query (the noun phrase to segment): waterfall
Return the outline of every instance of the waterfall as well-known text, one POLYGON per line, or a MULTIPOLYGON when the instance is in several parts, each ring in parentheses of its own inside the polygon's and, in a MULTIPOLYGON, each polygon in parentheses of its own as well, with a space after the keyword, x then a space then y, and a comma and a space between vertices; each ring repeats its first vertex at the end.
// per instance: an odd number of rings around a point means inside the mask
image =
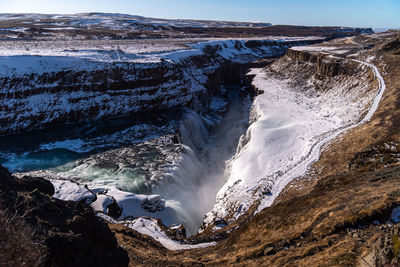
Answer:
POLYGON ((248 110, 250 106, 250 100, 246 101, 239 101, 238 90, 231 90, 229 96, 231 105, 224 117, 218 120, 213 117, 205 115, 201 115, 191 110, 187 112, 185 117, 180 124, 179 130, 181 143, 183 144, 184 150, 179 163, 171 167, 167 172, 168 174, 154 187, 153 192, 159 194, 166 200, 168 205, 177 211, 179 218, 183 223, 189 234, 195 234, 200 227, 204 219, 204 215, 212 209, 215 203, 217 193, 226 181, 225 170, 225 161, 235 154, 236 148, 240 137, 245 131, 248 121, 248 110))
MULTIPOLYGON (((205 122, 209 121, 205 117, 200 115, 192 110, 188 110, 179 126, 180 142, 185 145, 193 149, 198 152, 202 150, 206 145, 208 141, 208 135, 209 135, 206 123, 205 122)), ((208 124, 208 126, 213 126, 216 122, 210 121, 208 124)))
POLYGON ((213 122, 193 111, 189 110, 180 124, 179 128, 180 140, 184 148, 179 162, 171 167, 153 190, 167 200, 167 204, 177 211, 179 219, 183 222, 189 234, 194 234, 199 228, 202 222, 204 214, 211 208, 208 199, 208 190, 205 185, 210 184, 210 171, 205 164, 206 159, 202 157, 203 153, 207 153, 206 148, 209 142, 210 134, 208 128, 213 122))

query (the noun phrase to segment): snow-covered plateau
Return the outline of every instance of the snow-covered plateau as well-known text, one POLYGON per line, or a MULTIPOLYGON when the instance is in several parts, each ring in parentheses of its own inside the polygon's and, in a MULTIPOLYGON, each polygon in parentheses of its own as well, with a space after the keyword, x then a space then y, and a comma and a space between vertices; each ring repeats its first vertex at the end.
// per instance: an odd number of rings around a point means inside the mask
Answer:
POLYGON ((199 20, 165 19, 149 18, 140 16, 125 14, 100 13, 62 14, 4 14, 0 15, 0 40, 65 40, 107 40, 165 38, 189 38, 232 37, 236 38, 274 36, 292 36, 296 34, 300 36, 321 36, 330 37, 347 36, 362 33, 372 33, 372 29, 344 27, 309 27, 278 25, 261 22, 242 22, 199 20))

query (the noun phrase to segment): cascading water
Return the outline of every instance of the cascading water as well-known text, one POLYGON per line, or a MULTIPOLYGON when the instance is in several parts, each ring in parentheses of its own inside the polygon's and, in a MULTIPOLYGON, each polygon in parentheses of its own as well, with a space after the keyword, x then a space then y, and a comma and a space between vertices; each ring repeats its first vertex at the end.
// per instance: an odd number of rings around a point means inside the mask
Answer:
POLYGON ((244 132, 247 126, 249 113, 250 100, 240 101, 238 88, 231 88, 228 92, 228 96, 230 103, 230 107, 224 117, 218 121, 208 117, 200 115, 192 111, 188 112, 186 117, 181 123, 180 128, 181 142, 186 146, 180 162, 153 190, 167 200, 167 204, 174 208, 177 212, 185 226, 189 234, 193 234, 197 232, 203 221, 204 215, 213 208, 215 202, 215 198, 218 191, 226 181, 225 174, 225 161, 229 159, 234 153, 240 137, 244 132))

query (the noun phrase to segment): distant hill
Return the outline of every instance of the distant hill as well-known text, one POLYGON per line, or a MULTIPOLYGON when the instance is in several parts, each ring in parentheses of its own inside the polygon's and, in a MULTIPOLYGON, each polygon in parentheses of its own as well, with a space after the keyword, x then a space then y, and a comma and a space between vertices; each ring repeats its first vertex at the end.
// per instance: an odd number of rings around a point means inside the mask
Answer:
POLYGON ((55 14, 0 14, 0 39, 5 40, 11 39, 38 40, 42 40, 59 39, 63 40, 80 39, 132 39, 155 38, 191 38, 230 37, 234 38, 274 36, 306 36, 310 35, 329 36, 337 34, 344 35, 347 33, 359 33, 372 32, 372 29, 365 29, 341 27, 313 27, 278 25, 274 26, 270 23, 242 22, 224 21, 178 19, 163 19, 151 18, 134 15, 106 13, 82 13, 80 14, 65 15, 55 14))

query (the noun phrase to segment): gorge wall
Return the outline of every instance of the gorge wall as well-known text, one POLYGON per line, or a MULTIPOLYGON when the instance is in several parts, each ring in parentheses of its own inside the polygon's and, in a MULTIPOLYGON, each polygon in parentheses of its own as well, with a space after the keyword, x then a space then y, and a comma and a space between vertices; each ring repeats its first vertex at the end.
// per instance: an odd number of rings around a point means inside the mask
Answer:
POLYGON ((105 61, 89 59, 47 56, 17 56, 5 57, 1 67, 2 73, 0 77, 0 98, 4 101, 0 108, 0 135, 18 133, 85 120, 98 120, 116 117, 134 113, 149 112, 191 105, 193 99, 198 98, 206 107, 211 95, 217 94, 221 83, 224 78, 237 80, 244 65, 258 58, 282 55, 289 46, 316 43, 322 40, 310 40, 281 40, 217 41, 197 46, 197 51, 180 51, 154 62, 105 61))

